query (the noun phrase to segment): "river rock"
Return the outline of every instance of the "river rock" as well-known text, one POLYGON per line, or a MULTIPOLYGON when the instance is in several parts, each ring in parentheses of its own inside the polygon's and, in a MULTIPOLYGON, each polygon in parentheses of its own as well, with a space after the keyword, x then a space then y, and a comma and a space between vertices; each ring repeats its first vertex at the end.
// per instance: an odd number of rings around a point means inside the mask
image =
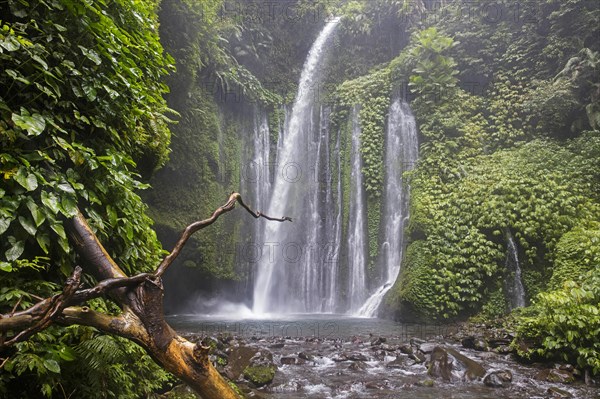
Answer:
POLYGON ((512 374, 510 370, 498 370, 489 373, 483 380, 483 383, 487 386, 497 388, 503 387, 507 387, 511 384, 512 380, 512 374))
POLYGON ((432 377, 436 378, 440 378, 440 377, 446 381, 451 381, 452 379, 453 362, 449 357, 447 351, 441 347, 437 346, 432 349, 430 357, 430 363, 428 369, 428 374, 432 377))
POLYGON ((481 364, 474 360, 460 353, 452 348, 446 348, 446 351, 456 360, 455 364, 456 364, 457 371, 463 371, 462 376, 463 380, 468 380, 470 381, 482 378, 484 377, 486 372, 484 368, 481 364))
POLYGON ((424 353, 432 353, 435 348, 439 346, 437 345, 439 344, 426 342, 419 345, 419 350, 424 353))
POLYGON ((408 355, 409 358, 415 361, 415 365, 416 364, 424 363, 427 358, 424 353, 418 352, 414 353, 410 353, 412 354, 408 355))
POLYGON ((547 392, 550 396, 550 398, 561 398, 559 399, 566 398, 572 398, 573 396, 572 394, 564 390, 560 389, 556 387, 552 387, 548 388, 547 392))
POLYGON ((388 340, 384 337, 378 337, 371 340, 371 346, 375 346, 380 345, 386 342, 388 340))
POLYGON ((350 370, 357 371, 361 371, 366 370, 368 366, 367 365, 365 362, 359 361, 357 361, 352 363, 348 366, 349 371, 350 370))
POLYGON ((263 350, 258 352, 251 358, 248 366, 243 371, 243 376, 258 387, 270 384, 273 380, 277 367, 273 362, 273 357, 271 353, 265 350, 263 350))
POLYGON ((283 356, 285 357, 281 357, 280 361, 282 365, 292 365, 296 364, 296 359, 295 357, 287 356, 283 356))
POLYGON ((241 346, 232 348, 229 354, 228 359, 228 365, 226 368, 226 373, 229 378, 233 380, 238 380, 242 374, 245 368, 250 365, 250 361, 259 351, 258 349, 244 346, 241 346))
POLYGON ((566 384, 574 382, 574 377, 572 373, 566 370, 554 369, 544 369, 537 373, 534 377, 536 380, 552 382, 557 383, 564 383, 566 384))
POLYGON ((396 369, 401 369, 405 368, 405 364, 403 358, 402 359, 399 355, 395 360, 388 362, 386 365, 387 368, 396 369))
POLYGON ((300 352, 299 354, 298 352, 298 357, 301 359, 308 361, 314 361, 314 355, 310 354, 306 352, 300 352))
POLYGON ((488 343, 485 339, 478 337, 472 336, 471 336, 464 338, 461 342, 462 346, 469 349, 473 349, 479 351, 488 351, 490 348, 488 343))
POLYGON ((413 347, 409 344, 403 344, 401 345, 400 345, 398 349, 399 349, 401 353, 407 354, 410 355, 414 353, 414 351, 413 347))
POLYGON ((354 352, 354 353, 347 354, 346 357, 348 360, 355 361, 367 361, 370 359, 365 355, 363 354, 358 352, 354 352))

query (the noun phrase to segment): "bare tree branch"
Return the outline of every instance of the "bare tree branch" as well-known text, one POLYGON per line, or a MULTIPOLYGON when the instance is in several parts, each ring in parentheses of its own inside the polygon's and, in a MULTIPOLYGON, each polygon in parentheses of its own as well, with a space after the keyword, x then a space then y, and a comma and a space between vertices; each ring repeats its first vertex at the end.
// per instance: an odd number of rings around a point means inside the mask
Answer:
POLYGON ((287 221, 293 222, 291 218, 286 216, 279 218, 275 218, 253 210, 243 202, 241 195, 239 193, 233 192, 226 203, 215 210, 210 218, 192 223, 185 228, 181 236, 176 244, 170 254, 165 257, 156 270, 155 275, 159 277, 163 274, 177 257, 191 236, 196 232, 212 224, 217 220, 219 216, 234 209, 236 201, 237 202, 254 217, 258 218, 262 217, 269 220, 282 222, 287 221))
POLYGON ((35 324, 21 331, 3 344, 9 346, 17 342, 24 341, 36 333, 48 327, 58 315, 60 315, 64 308, 66 308, 69 301, 75 294, 80 284, 82 269, 78 266, 77 266, 70 277, 66 280, 63 292, 52 297, 48 302, 46 308, 41 317, 35 324))

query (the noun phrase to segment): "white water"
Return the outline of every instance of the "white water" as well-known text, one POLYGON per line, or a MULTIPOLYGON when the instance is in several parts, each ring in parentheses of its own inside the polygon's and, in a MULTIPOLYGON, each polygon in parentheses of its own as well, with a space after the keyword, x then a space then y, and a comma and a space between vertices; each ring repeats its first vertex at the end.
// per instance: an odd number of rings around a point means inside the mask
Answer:
POLYGON ((400 272, 404 247, 404 227, 409 215, 408 209, 409 187, 403 184, 403 173, 413 168, 418 156, 418 147, 416 123, 408 105, 397 98, 392 103, 390 107, 386 137, 385 176, 385 209, 381 219, 385 226, 384 244, 382 246, 382 258, 385 282, 372 294, 358 311, 356 315, 364 317, 374 317, 385 295, 394 284, 400 272))
MULTIPOLYGON (((327 224, 319 210, 319 201, 322 195, 318 180, 324 144, 329 139, 315 119, 320 119, 322 111, 316 105, 318 89, 329 42, 339 22, 336 18, 328 23, 321 32, 310 50, 301 75, 298 91, 289 122, 280 140, 271 198, 266 213, 275 217, 288 216, 294 218, 294 223, 266 223, 262 238, 262 255, 259 262, 254 288, 253 311, 258 314, 273 312, 308 312, 331 311, 333 306, 331 299, 335 290, 335 277, 325 286, 319 284, 323 274, 319 268, 329 267, 322 259, 323 223, 327 224), (320 298, 328 298, 325 302, 320 298)), ((328 151, 324 162, 330 163, 328 151)))
POLYGON ((362 169, 362 157, 360 151, 360 134, 359 109, 355 106, 352 113, 352 138, 351 161, 351 182, 349 212, 348 231, 348 265, 350 277, 349 283, 350 305, 350 313, 356 312, 362 305, 367 297, 366 274, 366 254, 368 253, 366 245, 366 205, 362 169))
POLYGON ((507 289, 509 302, 511 309, 526 306, 526 296, 524 287, 522 283, 521 270, 516 243, 510 230, 507 229, 506 233, 507 245, 507 254, 505 266, 512 275, 513 277, 512 281, 508 281, 507 289))

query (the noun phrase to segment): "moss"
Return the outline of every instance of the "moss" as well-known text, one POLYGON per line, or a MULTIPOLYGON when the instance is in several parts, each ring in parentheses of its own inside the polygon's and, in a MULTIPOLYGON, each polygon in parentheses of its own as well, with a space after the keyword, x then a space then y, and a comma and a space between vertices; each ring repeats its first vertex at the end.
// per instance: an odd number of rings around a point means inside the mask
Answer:
POLYGON ((248 366, 243 370, 244 377, 253 383, 258 386, 262 386, 270 383, 273 379, 275 375, 276 368, 272 366, 248 366))
POLYGON ((416 311, 425 316, 436 316, 435 298, 439 293, 435 287, 436 283, 432 271, 433 267, 432 260, 425 241, 419 240, 408 245, 400 274, 395 284, 386 297, 386 305, 392 309, 400 308, 403 302, 411 303, 416 311))
POLYGON ((483 320, 490 320, 501 317, 506 314, 508 310, 507 305, 507 301, 503 291, 502 283, 497 279, 495 286, 491 290, 482 306, 481 311, 478 316, 483 320))
POLYGON ((369 255, 368 259, 369 265, 369 276, 371 279, 377 275, 377 270, 374 269, 379 255, 379 251, 381 247, 380 240, 382 205, 381 207, 382 202, 380 197, 370 197, 367 202, 368 210, 367 208, 368 237, 369 255))

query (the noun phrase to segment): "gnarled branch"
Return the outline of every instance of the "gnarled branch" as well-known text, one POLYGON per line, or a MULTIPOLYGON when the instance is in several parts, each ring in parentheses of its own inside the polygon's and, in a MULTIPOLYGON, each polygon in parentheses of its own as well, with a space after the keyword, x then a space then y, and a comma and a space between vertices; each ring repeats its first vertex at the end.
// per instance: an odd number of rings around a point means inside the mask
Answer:
POLYGON ((155 275, 159 277, 163 274, 178 256, 185 245, 191 236, 198 231, 214 223, 219 217, 221 215, 234 209, 236 201, 237 202, 254 217, 258 218, 262 217, 268 220, 281 222, 288 221, 292 222, 292 218, 285 216, 278 218, 272 217, 264 214, 258 211, 253 211, 249 206, 244 203, 240 194, 235 192, 233 192, 226 203, 215 210, 210 218, 192 223, 186 227, 170 254, 165 257, 156 270, 155 275))

